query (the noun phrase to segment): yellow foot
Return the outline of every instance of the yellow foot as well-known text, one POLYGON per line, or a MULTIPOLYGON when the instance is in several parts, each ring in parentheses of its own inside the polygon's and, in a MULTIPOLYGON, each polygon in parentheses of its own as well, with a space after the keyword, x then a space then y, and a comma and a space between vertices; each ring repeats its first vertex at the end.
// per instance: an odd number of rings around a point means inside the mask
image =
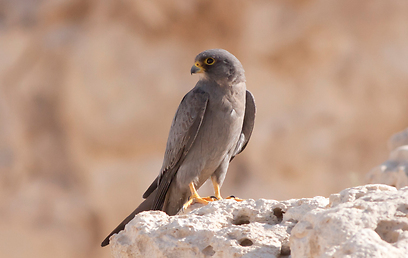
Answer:
MULTIPOLYGON (((220 190, 220 186, 215 177, 211 177, 212 182, 213 184, 215 196, 214 197, 218 200, 222 200, 223 198, 221 197, 220 190)), ((225 199, 232 199, 240 202, 244 200, 244 199, 237 198, 234 196, 230 196, 225 199)))
POLYGON ((204 205, 208 204, 209 201, 213 201, 211 200, 207 200, 208 197, 204 198, 199 197, 201 196, 195 195, 197 196, 191 196, 189 200, 183 205, 183 208, 184 210, 190 207, 192 204, 197 203, 206 204, 204 205))
POLYGON ((234 196, 230 196, 225 199, 232 199, 239 202, 244 201, 244 199, 241 199, 234 196))
POLYGON ((221 199, 223 198, 218 198, 215 196, 210 196, 206 197, 203 197, 201 198, 209 202, 216 201, 221 199))
POLYGON ((203 198, 199 196, 197 192, 193 183, 190 183, 189 185, 191 193, 192 194, 189 199, 183 206, 183 208, 184 210, 191 206, 192 204, 197 203, 205 204, 205 206, 209 202, 217 200, 217 197, 214 196, 206 197, 203 198))

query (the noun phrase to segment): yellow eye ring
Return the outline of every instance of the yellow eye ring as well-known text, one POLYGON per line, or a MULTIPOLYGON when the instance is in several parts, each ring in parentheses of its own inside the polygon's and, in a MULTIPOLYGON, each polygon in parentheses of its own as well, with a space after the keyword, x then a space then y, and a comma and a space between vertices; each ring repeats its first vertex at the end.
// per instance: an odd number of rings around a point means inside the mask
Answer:
POLYGON ((215 63, 215 59, 210 57, 208 58, 206 58, 204 62, 205 64, 209 65, 213 65, 215 63))

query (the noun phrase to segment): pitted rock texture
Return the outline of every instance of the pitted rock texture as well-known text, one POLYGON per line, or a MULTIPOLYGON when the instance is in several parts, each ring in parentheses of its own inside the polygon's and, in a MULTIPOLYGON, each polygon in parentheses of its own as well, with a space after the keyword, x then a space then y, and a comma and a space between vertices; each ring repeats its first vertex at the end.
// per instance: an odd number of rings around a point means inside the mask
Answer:
POLYGON ((138 215, 126 226, 125 230, 114 236, 111 240, 111 250, 114 257, 215 257, 285 257, 290 255, 289 240, 289 233, 299 218, 312 209, 325 207, 328 203, 328 199, 321 197, 317 197, 310 199, 292 200, 281 202, 270 200, 260 199, 256 201, 248 200, 241 202, 230 200, 215 201, 206 206, 195 209, 189 213, 175 216, 169 216, 162 212, 158 211, 143 212, 138 215))
POLYGON ((344 190, 338 194, 330 195, 330 205, 324 209, 315 209, 305 215, 296 225, 291 232, 290 245, 292 252, 292 257, 328 257, 332 258, 353 257, 403 258, 408 256, 408 187, 397 190, 396 188, 384 185, 368 185, 344 190))
POLYGON ((113 257, 214 257, 218 258, 231 257, 302 257, 407 257, 408 249, 408 187, 400 189, 384 185, 367 185, 347 189, 328 198, 320 197, 296 199, 281 202, 263 199, 238 202, 231 200, 216 201, 209 204, 175 216, 169 216, 159 211, 144 212, 139 214, 118 234, 111 237, 111 250, 113 257))
POLYGON ((388 147, 392 150, 390 154, 389 159, 380 165, 372 169, 367 175, 367 182, 372 184, 373 183, 378 183, 385 184, 399 188, 406 186, 408 186, 408 128, 392 136, 388 142, 388 147))

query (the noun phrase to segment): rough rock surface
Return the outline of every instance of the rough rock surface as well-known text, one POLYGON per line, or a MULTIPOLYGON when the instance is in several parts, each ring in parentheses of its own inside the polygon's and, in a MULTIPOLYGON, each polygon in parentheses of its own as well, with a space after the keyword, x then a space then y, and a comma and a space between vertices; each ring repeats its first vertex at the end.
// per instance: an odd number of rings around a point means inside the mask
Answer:
POLYGON ((289 233, 299 218, 312 209, 325 207, 329 200, 321 196, 310 199, 291 200, 282 202, 271 200, 260 199, 256 201, 250 200, 239 202, 232 200, 225 200, 213 202, 206 206, 194 210, 189 213, 175 216, 170 216, 158 211, 144 212, 138 215, 126 226, 125 230, 114 236, 111 242, 111 249, 114 257, 209 257, 257 257, 289 255, 289 233), (289 217, 284 213, 290 210, 289 217))
POLYGON ((324 209, 316 209, 304 215, 291 232, 290 245, 293 257, 393 257, 407 257, 408 251, 408 186, 397 191, 394 187, 383 185, 368 185, 344 190, 338 194, 330 195, 330 205, 324 209))
POLYGON ((397 190, 393 187, 382 185, 367 185, 344 190, 338 194, 332 194, 330 198, 318 197, 284 201, 280 202, 262 199, 237 202, 230 200, 217 201, 183 214, 171 217, 162 212, 156 211, 144 212, 138 215, 126 226, 125 230, 112 237, 111 246, 112 255, 117 258, 122 257, 247 257, 402 257, 408 253, 408 188, 397 190))
POLYGON ((367 182, 372 184, 373 183, 378 183, 385 184, 399 188, 406 186, 408 186, 408 128, 403 131, 393 135, 388 142, 388 145, 391 151, 389 159, 380 165, 372 169, 367 175, 367 182))

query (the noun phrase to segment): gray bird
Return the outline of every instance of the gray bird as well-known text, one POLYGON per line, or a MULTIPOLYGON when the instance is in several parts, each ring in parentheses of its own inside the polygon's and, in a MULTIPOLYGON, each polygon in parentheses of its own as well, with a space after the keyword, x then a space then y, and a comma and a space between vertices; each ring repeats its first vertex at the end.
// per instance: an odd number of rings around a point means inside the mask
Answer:
POLYGON ((195 63, 191 69, 191 74, 199 73, 203 75, 192 90, 185 95, 180 104, 173 120, 168 138, 162 167, 158 176, 143 195, 144 201, 108 235, 101 245, 104 246, 108 245, 110 236, 124 229, 125 225, 138 213, 149 210, 161 210, 170 215, 174 215, 194 202, 205 203, 217 199, 222 199, 220 189, 225 178, 230 161, 245 148, 249 140, 253 129, 256 109, 254 99, 251 93, 246 90, 246 81, 243 67, 238 59, 226 50, 218 49, 211 49, 200 53, 195 59, 195 63), (216 198, 209 197, 203 198, 198 195, 197 191, 208 178, 211 178, 216 198))

